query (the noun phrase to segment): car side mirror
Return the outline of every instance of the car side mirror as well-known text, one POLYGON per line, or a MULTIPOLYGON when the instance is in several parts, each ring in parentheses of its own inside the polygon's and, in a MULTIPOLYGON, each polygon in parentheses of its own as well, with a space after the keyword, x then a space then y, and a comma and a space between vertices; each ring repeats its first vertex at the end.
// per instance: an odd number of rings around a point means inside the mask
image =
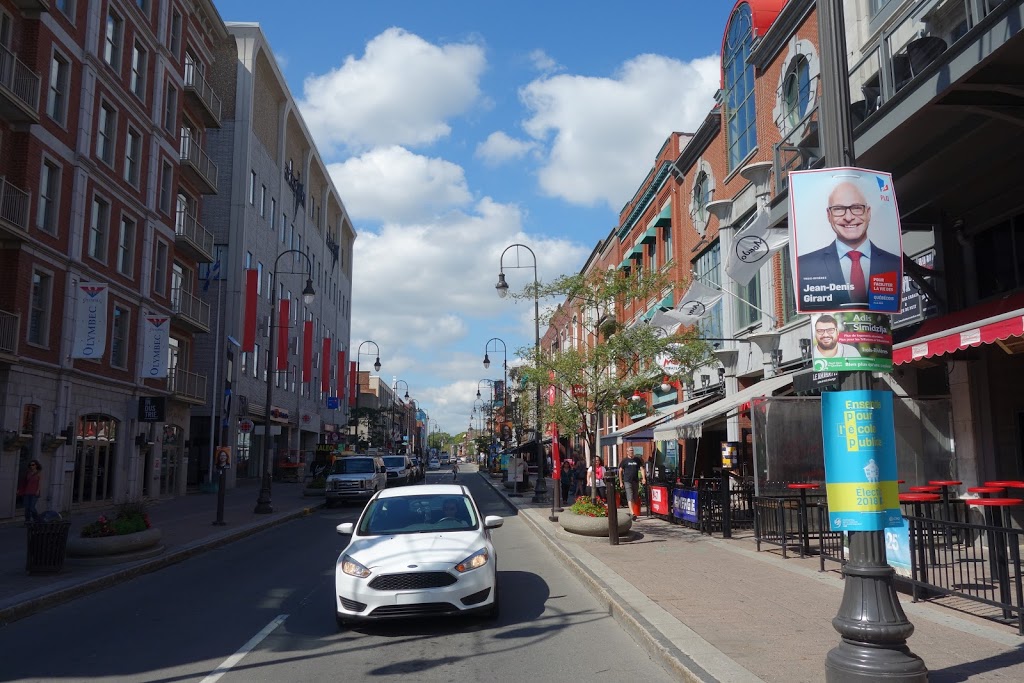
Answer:
POLYGON ((337 525, 336 530, 338 534, 343 535, 352 535, 354 528, 354 524, 350 522, 348 523, 344 523, 337 525))
POLYGON ((485 528, 490 529, 497 528, 502 526, 504 521, 503 517, 490 515, 485 517, 484 522, 485 528))

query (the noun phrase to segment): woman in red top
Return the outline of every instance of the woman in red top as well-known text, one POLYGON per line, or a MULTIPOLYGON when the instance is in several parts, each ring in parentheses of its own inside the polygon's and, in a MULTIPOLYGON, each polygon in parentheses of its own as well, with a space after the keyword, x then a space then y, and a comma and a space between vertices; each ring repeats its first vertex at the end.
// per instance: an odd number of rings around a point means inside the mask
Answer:
POLYGON ((22 497, 24 506, 25 518, 25 523, 40 521, 40 516, 36 509, 36 505, 40 496, 42 486, 41 469, 40 463, 36 460, 31 460, 28 465, 28 470, 19 487, 18 492, 22 497))

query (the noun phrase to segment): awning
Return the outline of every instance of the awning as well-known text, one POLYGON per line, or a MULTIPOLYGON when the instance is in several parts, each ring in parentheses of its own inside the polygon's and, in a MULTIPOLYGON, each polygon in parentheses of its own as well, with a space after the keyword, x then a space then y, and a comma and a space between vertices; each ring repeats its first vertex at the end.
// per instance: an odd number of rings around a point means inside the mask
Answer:
POLYGON ((623 260, 619 266, 619 269, 625 270, 629 270, 633 265, 629 256, 627 255, 623 260))
POLYGON ((644 244, 656 242, 657 238, 657 229, 653 227, 649 227, 640 236, 635 243, 635 247, 641 244, 644 244))
POLYGON ((664 206, 656 218, 654 224, 657 227, 667 227, 671 225, 671 201, 668 201, 664 206))
POLYGON ((684 416, 655 427, 653 431, 653 439, 658 441, 688 438, 698 438, 701 434, 703 423, 724 415, 734 409, 758 397, 770 395, 775 391, 793 383, 793 373, 769 378, 684 416))
POLYGON ((661 422, 672 418, 677 411, 684 410, 689 406, 703 399, 692 399, 667 406, 656 413, 634 422, 616 431, 600 437, 600 446, 606 446, 621 445, 625 442, 651 441, 653 437, 653 427, 661 422))
POLYGON ((642 246, 635 246, 628 252, 628 258, 632 258, 634 259, 643 257, 644 250, 642 246))
POLYGON ((913 337, 894 346, 893 357, 894 365, 945 354, 980 345, 996 343, 1009 353, 1024 351, 1024 338, 1005 343, 1010 339, 1024 337, 1024 293, 1018 293, 1000 299, 983 303, 964 310, 927 320, 920 327, 913 337))

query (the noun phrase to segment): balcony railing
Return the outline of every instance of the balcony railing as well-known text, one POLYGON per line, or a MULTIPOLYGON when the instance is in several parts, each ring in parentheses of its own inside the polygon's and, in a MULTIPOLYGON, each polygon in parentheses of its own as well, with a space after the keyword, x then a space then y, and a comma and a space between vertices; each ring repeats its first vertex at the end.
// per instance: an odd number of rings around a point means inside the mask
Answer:
POLYGON ((792 171, 814 168, 823 163, 819 138, 818 107, 816 106, 793 127, 785 138, 774 147, 774 162, 776 193, 784 191, 788 186, 788 174, 792 171))
POLYGON ((201 184, 206 184, 207 194, 217 194, 218 170, 216 165, 194 139, 189 136, 182 136, 180 142, 180 158, 183 165, 183 170, 192 171, 192 176, 195 181, 201 184))
POLYGON ((210 329, 210 305, 199 298, 179 288, 173 288, 171 300, 173 313, 180 321, 199 331, 208 333, 210 329))
POLYGON ((212 234, 193 216, 183 209, 178 209, 175 226, 176 243, 189 251, 201 262, 213 262, 214 239, 212 234))
POLYGON ((29 193, 15 186, 4 178, 0 176, 0 230, 5 227, 19 237, 23 237, 28 231, 28 219, 29 193))
POLYGON ((0 93, 12 99, 11 106, 2 106, 2 112, 5 117, 13 120, 39 122, 38 110, 40 83, 41 78, 19 59, 15 54, 5 47, 0 46, 0 93))
POLYGON ((9 356, 16 357, 18 350, 18 340, 20 316, 18 314, 0 310, 0 357, 5 356, 9 356))
POLYGON ((220 127, 222 104, 220 99, 206 80, 203 74, 192 65, 186 65, 184 83, 186 93, 192 95, 198 100, 206 114, 206 123, 213 127, 220 127))
POLYGON ((188 402, 201 405, 206 403, 206 392, 207 376, 178 368, 174 368, 168 373, 167 386, 174 398, 188 402))

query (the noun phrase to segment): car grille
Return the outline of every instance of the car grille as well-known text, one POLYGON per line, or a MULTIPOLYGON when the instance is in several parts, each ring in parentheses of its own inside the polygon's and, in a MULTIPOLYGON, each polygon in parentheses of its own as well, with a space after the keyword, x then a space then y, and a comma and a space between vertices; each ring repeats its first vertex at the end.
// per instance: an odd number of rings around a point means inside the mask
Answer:
POLYGON ((366 609, 366 604, 341 596, 339 595, 342 606, 349 611, 357 612, 361 612, 366 609))
POLYGON ((358 490, 362 488, 360 481, 336 480, 331 482, 333 485, 332 490, 336 491, 349 490, 358 490))
POLYGON ((399 477, 398 472, 391 471, 388 471, 387 473, 387 477, 390 478, 395 478, 399 477))
POLYGON ((378 576, 371 580, 369 587, 378 590, 391 591, 416 590, 445 587, 455 583, 458 579, 447 572, 412 572, 400 574, 386 574, 378 576))
POLYGON ((459 612, 459 609, 450 603, 427 603, 425 604, 403 605, 389 605, 376 608, 370 615, 374 617, 401 617, 414 616, 447 614, 455 612, 459 612))

